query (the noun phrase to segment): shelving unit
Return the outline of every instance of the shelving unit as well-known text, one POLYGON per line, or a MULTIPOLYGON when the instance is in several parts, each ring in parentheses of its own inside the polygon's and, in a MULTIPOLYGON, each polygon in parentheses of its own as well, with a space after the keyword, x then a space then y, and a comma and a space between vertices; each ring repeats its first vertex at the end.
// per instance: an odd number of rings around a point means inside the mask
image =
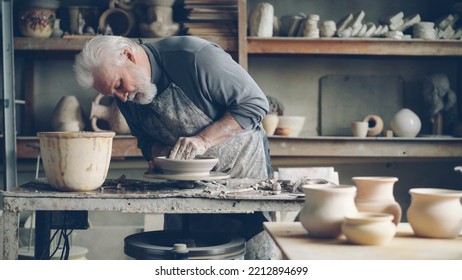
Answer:
MULTIPOLYGON (((247 37, 247 0, 239 0, 239 63, 248 69, 248 56, 313 55, 342 56, 352 56, 365 57, 372 56, 395 57, 399 56, 404 57, 428 58, 439 57, 453 58, 459 60, 459 72, 458 76, 462 78, 462 41, 452 40, 422 40, 418 39, 398 40, 379 38, 324 38, 314 39, 295 37, 275 37, 269 38, 247 37)), ((391 159, 396 160, 432 159, 434 160, 451 158, 456 159, 462 157, 462 138, 441 138, 437 137, 415 138, 406 139, 397 137, 393 138, 378 137, 362 139, 357 139, 350 137, 327 137, 291 138, 274 136, 269 139, 272 158, 272 162, 278 162, 284 165, 292 165, 312 159, 319 163, 323 160, 331 161, 336 160, 352 162, 358 159, 362 161, 370 159, 387 161, 391 159)))
MULTIPOLYGON (((268 38, 247 37, 247 0, 238 0, 238 41, 214 37, 204 38, 217 43, 229 52, 237 54, 237 59, 244 68, 248 69, 248 56, 312 55, 317 56, 349 56, 366 57, 370 56, 395 57, 415 57, 425 59, 439 57, 453 58, 459 61, 459 77, 462 82, 462 41, 448 40, 440 40, 428 41, 423 40, 353 39, 328 38, 314 39, 278 37, 268 38)), ((348 160, 361 159, 408 159, 423 158, 438 159, 462 157, 462 138, 427 138, 405 139, 369 138, 360 140, 349 137, 318 137, 300 138, 270 137, 269 141, 272 155, 276 160, 283 161, 299 158, 331 159, 335 158, 348 160)), ((15 53, 31 57, 37 53, 44 54, 46 58, 54 56, 70 59, 80 50, 88 38, 73 38, 69 39, 55 38, 40 39, 19 37, 13 39, 15 53)), ((130 136, 122 137, 117 136, 114 141, 113 158, 140 157, 140 153, 136 146, 136 139, 130 136)), ((17 137, 17 158, 35 158, 38 152, 32 148, 38 143, 37 137, 17 137)), ((33 70, 26 74, 29 86, 25 88, 27 96, 33 96, 33 70)), ((33 118, 32 111, 28 111, 29 121, 33 118)), ((33 101, 32 97, 26 98, 29 105, 33 101)), ((159 39, 143 39, 147 41, 159 39)), ((33 65, 33 59, 28 62, 33 65)), ((4 45, 8 41, 3 40, 4 45)))

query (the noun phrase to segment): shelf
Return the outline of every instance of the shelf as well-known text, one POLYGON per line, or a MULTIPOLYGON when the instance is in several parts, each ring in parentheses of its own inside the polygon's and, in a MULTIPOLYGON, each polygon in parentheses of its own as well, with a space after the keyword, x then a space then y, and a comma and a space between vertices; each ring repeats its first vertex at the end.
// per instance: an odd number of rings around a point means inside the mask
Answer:
POLYGON ((426 40, 412 39, 406 40, 378 39, 358 39, 324 38, 318 39, 277 37, 269 38, 248 37, 247 44, 247 50, 249 54, 289 54, 342 55, 363 55, 386 56, 462 56, 462 41, 454 40, 426 40))
MULTIPOLYGON (((113 141, 112 154, 112 158, 117 159, 117 158, 138 157, 143 157, 140 151, 137 147, 137 142, 135 138, 131 136, 116 136, 113 141)), ((25 159, 29 158, 37 158, 39 150, 39 139, 36 137, 17 137, 17 157, 25 159)))
POLYGON ((432 138, 428 137, 406 138, 402 138, 396 137, 392 138, 380 137, 356 138, 350 137, 323 137, 301 138, 292 138, 279 136, 269 137, 270 148, 272 157, 329 157, 384 158, 458 158, 462 157, 462 138, 438 137, 432 138))
MULTIPOLYGON (((329 158, 393 158, 397 159, 418 158, 447 158, 460 159, 462 156, 462 138, 429 138, 425 137, 413 138, 387 138, 383 137, 365 138, 364 139, 349 137, 322 137, 298 138, 273 136, 269 138, 271 154, 272 158, 284 157, 329 158)), ((141 157, 142 155, 136 145, 136 139, 131 136, 115 136, 113 143, 113 158, 141 157)), ((17 142, 18 154, 18 158, 36 158, 38 154, 39 142, 38 137, 18 137, 17 142)))
MULTIPOLYGON (((85 43, 92 37, 84 36, 76 36, 73 38, 34 38, 18 37, 14 38, 14 46, 15 50, 20 51, 66 51, 77 52, 81 50, 85 43)), ((220 46, 227 51, 231 52, 237 50, 237 39, 230 37, 208 36, 203 38, 216 43, 220 46)), ((144 43, 159 41, 161 38, 142 38, 144 43)), ((138 41, 138 38, 134 38, 134 40, 138 41)))

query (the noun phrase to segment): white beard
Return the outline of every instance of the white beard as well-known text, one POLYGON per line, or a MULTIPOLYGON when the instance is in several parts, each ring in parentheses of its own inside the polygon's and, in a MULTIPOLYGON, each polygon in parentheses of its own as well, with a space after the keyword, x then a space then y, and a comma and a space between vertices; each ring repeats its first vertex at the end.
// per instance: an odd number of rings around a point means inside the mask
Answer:
POLYGON ((136 90, 130 93, 129 92, 128 100, 138 104, 145 105, 151 103, 154 98, 157 94, 157 89, 156 85, 150 82, 150 78, 143 72, 141 68, 134 66, 133 65, 131 70, 137 78, 139 84, 136 90))

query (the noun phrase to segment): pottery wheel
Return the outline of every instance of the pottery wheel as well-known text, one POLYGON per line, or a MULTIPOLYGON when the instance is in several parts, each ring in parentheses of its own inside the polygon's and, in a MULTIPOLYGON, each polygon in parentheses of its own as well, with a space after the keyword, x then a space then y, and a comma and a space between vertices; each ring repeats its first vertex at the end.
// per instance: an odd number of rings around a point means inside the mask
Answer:
POLYGON ((241 237, 229 235, 223 233, 207 232, 199 232, 191 233, 164 231, 151 231, 130 235, 124 239, 124 253, 136 259, 172 259, 172 249, 174 244, 181 243, 185 244, 189 250, 188 259, 233 259, 243 255, 245 252, 245 239, 241 237))
POLYGON ((146 178, 153 179, 167 180, 184 181, 207 181, 225 179, 230 178, 230 175, 225 173, 219 172, 209 172, 211 173, 207 175, 183 174, 184 173, 172 174, 152 173, 142 175, 146 178))

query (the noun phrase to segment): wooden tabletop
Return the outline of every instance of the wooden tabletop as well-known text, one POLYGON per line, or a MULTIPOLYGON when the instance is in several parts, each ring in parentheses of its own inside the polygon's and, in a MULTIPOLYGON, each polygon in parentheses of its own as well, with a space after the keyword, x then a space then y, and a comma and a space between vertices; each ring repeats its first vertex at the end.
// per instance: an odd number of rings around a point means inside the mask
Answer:
POLYGON ((337 239, 319 239, 309 238, 307 232, 303 227, 300 222, 265 222, 264 227, 281 250, 284 258, 291 260, 402 260, 439 260, 462 259, 462 235, 455 239, 442 239, 420 238, 415 236, 409 224, 405 223, 399 224, 397 234, 389 244, 381 246, 373 246, 355 245, 348 242, 344 236, 337 239))

